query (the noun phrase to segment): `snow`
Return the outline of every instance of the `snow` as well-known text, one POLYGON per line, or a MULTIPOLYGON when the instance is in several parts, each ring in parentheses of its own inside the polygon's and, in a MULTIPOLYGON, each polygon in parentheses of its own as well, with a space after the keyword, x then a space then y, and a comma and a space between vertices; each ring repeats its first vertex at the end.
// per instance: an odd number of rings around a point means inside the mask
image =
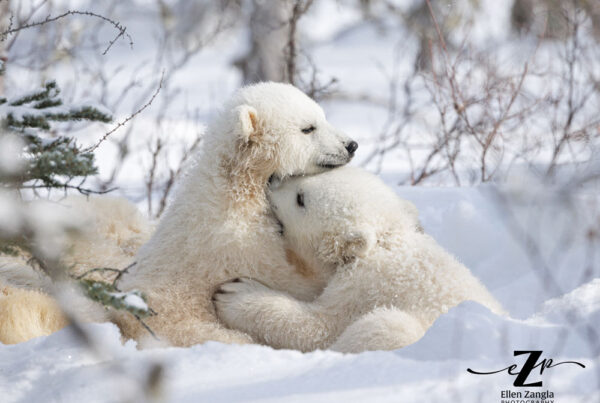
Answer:
POLYGON ((147 311, 148 310, 148 306, 147 305, 140 296, 133 294, 129 294, 125 297, 124 302, 126 305, 136 309, 141 310, 147 311))
MULTIPOLYGON (((98 357, 91 355, 85 347, 79 346, 67 328, 48 337, 0 349, 0 390, 6 402, 29 401, 74 401, 105 402, 135 396, 140 379, 151 365, 160 361, 165 366, 164 397, 173 402, 292 401, 312 402, 341 401, 445 401, 449 393, 468 402, 483 396, 496 401, 500 390, 509 388, 513 380, 505 374, 494 376, 477 376, 466 373, 465 368, 484 370, 498 369, 518 361, 513 358, 511 352, 493 349, 504 333, 510 333, 510 343, 518 343, 518 349, 544 349, 547 357, 563 361, 566 354, 552 355, 553 349, 564 336, 564 328, 515 322, 496 316, 474 303, 464 303, 438 320, 422 340, 406 349, 393 352, 370 352, 354 355, 323 351, 306 354, 292 351, 277 351, 263 346, 229 346, 212 342, 186 349, 171 348, 137 351, 132 343, 120 345, 118 332, 114 324, 89 325, 85 328, 111 350, 110 356, 98 357), (466 337, 458 339, 452 336, 456 327, 462 329, 466 337)), ((586 368, 565 365, 544 373, 543 379, 560 401, 577 401, 574 396, 588 402, 600 397, 595 378, 599 360, 591 360, 588 353, 577 347, 583 345, 574 332, 568 332, 569 359, 577 358, 586 368)))
POLYGON ((541 309, 540 316, 554 323, 562 323, 567 316, 571 321, 578 323, 585 321, 593 315, 600 312, 600 279, 597 278, 592 281, 580 287, 576 290, 561 297, 546 301, 541 309))
MULTIPOLYGON (((513 357, 514 350, 543 350, 543 358, 551 358, 556 362, 569 360, 583 363, 587 368, 567 363, 547 370, 541 375, 534 369, 529 380, 544 380, 544 390, 552 391, 557 402, 591 402, 600 400, 598 350, 591 350, 591 335, 600 333, 600 274, 597 270, 584 276, 578 269, 584 258, 581 239, 575 239, 563 248, 566 260, 551 263, 557 276, 566 271, 559 290, 548 289, 533 262, 508 227, 506 218, 490 186, 472 188, 420 188, 396 187, 400 195, 418 204, 424 229, 469 267, 486 285, 509 312, 509 316, 498 316, 474 302, 464 302, 439 318, 420 341, 403 349, 390 352, 368 352, 351 356, 324 350, 306 354, 253 345, 233 346, 212 342, 187 348, 158 348, 139 351, 131 341, 122 345, 117 328, 111 324, 85 325, 101 353, 94 353, 79 343, 68 329, 18 345, 0 346, 0 394, 5 402, 37 401, 44 402, 110 402, 124 399, 143 401, 139 394, 151 367, 159 362, 164 368, 164 380, 157 393, 168 402, 295 401, 299 402, 362 401, 433 401, 499 401, 501 390, 521 390, 512 386, 514 377, 504 373, 486 376, 469 374, 466 370, 490 371, 523 364, 525 357, 513 357)), ((561 223, 553 225, 556 237, 540 236, 542 254, 552 253, 550 246, 573 225, 581 225, 581 221, 569 216, 561 223)), ((511 206, 520 217, 547 217, 536 208, 532 211, 518 204, 511 206)), ((551 208, 552 194, 546 194, 546 207, 551 208)), ((598 268, 600 256, 596 254, 591 266, 598 268)), ((393 177, 383 177, 394 187, 393 177)))
POLYGON ((113 292, 108 294, 117 299, 122 299, 124 305, 127 309, 131 309, 148 312, 149 307, 139 294, 139 291, 134 290, 129 292, 113 292))

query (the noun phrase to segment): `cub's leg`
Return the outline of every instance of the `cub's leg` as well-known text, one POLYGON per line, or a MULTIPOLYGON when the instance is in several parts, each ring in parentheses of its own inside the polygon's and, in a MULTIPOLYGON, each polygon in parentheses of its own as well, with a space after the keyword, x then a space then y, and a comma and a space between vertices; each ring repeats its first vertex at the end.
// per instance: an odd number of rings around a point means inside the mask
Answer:
POLYGON ((401 348, 411 344, 420 339, 424 334, 426 330, 421 322, 413 316, 401 310, 394 308, 378 308, 373 311, 363 316, 346 328, 331 347, 332 350, 347 353, 357 353, 369 350, 393 350, 401 348))
POLYGON ((331 344, 337 334, 337 329, 335 316, 317 308, 314 304, 297 300, 283 292, 273 290, 254 280, 241 278, 224 284, 218 289, 213 298, 218 318, 229 327, 243 331, 249 334, 256 340, 276 348, 286 348, 307 351, 325 348, 331 344))
POLYGON ((0 343, 5 344, 14 344, 23 342, 33 338, 48 335, 68 325, 68 322, 62 311, 54 299, 43 293, 35 291, 9 287, 4 287, 0 284, 0 343))

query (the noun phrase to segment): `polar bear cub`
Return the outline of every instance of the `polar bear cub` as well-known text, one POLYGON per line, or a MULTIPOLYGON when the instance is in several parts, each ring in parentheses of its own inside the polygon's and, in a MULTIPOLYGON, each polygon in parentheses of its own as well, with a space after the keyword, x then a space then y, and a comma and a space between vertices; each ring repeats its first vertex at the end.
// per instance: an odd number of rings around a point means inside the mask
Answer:
MULTIPOLYGON (((122 276, 118 286, 125 291, 136 289, 142 291, 157 314, 144 320, 162 341, 175 346, 187 346, 211 340, 230 343, 253 342, 248 335, 225 328, 216 318, 211 298, 217 287, 225 281, 242 276, 255 278, 275 289, 288 290, 295 298, 312 299, 322 291, 325 282, 298 269, 286 253, 283 240, 278 233, 278 226, 271 214, 266 192, 270 178, 321 172, 348 163, 359 145, 328 122, 321 107, 293 85, 268 82, 240 88, 225 105, 204 135, 202 148, 179 185, 173 200, 153 232, 145 225, 134 225, 139 231, 130 231, 126 226, 128 219, 113 220, 119 211, 104 211, 108 225, 98 226, 99 236, 108 238, 97 247, 87 247, 85 242, 74 243, 70 259, 74 265, 98 265, 102 262, 121 269, 133 261, 135 265, 122 276)), ((125 337, 143 341, 148 335, 146 329, 128 313, 114 312, 110 319, 118 324, 125 337)), ((20 334, 30 337, 33 332, 15 329, 20 334)), ((10 323, 5 331, 10 334, 10 323)))
POLYGON ((246 332, 262 342, 277 348, 290 348, 305 351, 328 348, 345 352, 379 349, 396 349, 415 342, 438 317, 462 301, 474 300, 497 312, 502 312, 501 306, 481 283, 461 264, 421 230, 414 205, 401 199, 378 178, 360 169, 347 167, 317 175, 290 179, 271 192, 270 199, 274 212, 281 224, 287 247, 313 267, 328 274, 329 282, 321 295, 311 302, 300 301, 283 292, 275 291, 252 279, 240 279, 224 284, 214 296, 218 317, 230 327, 246 332))
MULTIPOLYGON (((78 288, 68 283, 54 284, 48 276, 27 264, 28 255, 18 256, 0 255, 0 344, 10 344, 23 342, 32 338, 50 334, 68 325, 69 322, 62 309, 68 309, 68 316, 75 317, 84 322, 102 322, 108 320, 108 315, 104 308, 78 292, 78 288), (54 296, 58 292, 64 304, 61 308, 54 296)), ((69 248, 61 254, 61 262, 64 267, 69 268, 69 274, 75 277, 89 272, 86 278, 101 281, 112 282, 116 275, 113 271, 93 271, 94 268, 123 268, 132 263, 135 254, 141 245, 150 238, 153 229, 152 225, 133 204, 125 199, 105 196, 97 197, 70 196, 62 201, 59 207, 81 224, 80 231, 69 233, 65 243, 69 248)))
MULTIPOLYGON (((144 320, 161 339, 175 346, 187 346, 210 340, 233 343, 251 342, 250 336, 224 328, 217 320, 211 298, 217 287, 225 281, 242 276, 255 278, 276 289, 287 290, 297 298, 311 299, 321 291, 324 284, 302 274, 288 261, 276 222, 271 215, 266 192, 270 178, 321 172, 350 162, 359 145, 329 123, 321 107, 310 98, 292 85, 277 83, 259 83, 239 89, 209 127, 203 138, 203 146, 195 162, 182 180, 171 204, 166 211, 149 241, 142 246, 135 257, 136 264, 121 279, 119 285, 125 291, 135 289, 144 291, 150 305, 158 314, 144 320)), ((147 334, 145 329, 126 315, 115 318, 125 336, 137 339, 147 334)))

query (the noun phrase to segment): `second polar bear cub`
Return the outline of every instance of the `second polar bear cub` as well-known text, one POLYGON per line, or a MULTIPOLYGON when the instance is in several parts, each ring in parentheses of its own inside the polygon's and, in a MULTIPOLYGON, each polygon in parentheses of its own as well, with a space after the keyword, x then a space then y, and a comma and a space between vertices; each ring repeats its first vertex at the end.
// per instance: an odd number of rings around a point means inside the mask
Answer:
POLYGON ((214 297, 219 318, 229 326, 247 332, 258 340, 277 348, 290 348, 305 351, 327 348, 345 352, 381 349, 396 349, 415 342, 440 315, 464 300, 474 300, 499 313, 503 308, 471 272, 420 229, 416 207, 398 196, 378 178, 360 169, 347 167, 312 176, 292 178, 273 191, 270 197, 273 210, 281 223, 287 246, 314 268, 328 273, 330 279, 323 293, 312 302, 299 301, 284 293, 270 289, 251 279, 242 279, 224 284, 214 297))

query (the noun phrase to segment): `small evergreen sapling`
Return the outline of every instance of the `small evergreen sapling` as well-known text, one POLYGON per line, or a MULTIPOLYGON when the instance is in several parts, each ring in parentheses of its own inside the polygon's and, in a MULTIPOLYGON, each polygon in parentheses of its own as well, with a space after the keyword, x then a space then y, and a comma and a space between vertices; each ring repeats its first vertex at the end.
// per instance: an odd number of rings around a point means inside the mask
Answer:
MULTIPOLYGON (((55 81, 50 81, 41 88, 10 98, 0 97, 0 157, 11 161, 0 161, 0 204, 7 208, 12 207, 10 223, 0 220, 0 254, 16 256, 23 253, 31 257, 30 261, 54 278, 64 277, 68 270, 62 266, 56 252, 48 254, 43 245, 49 241, 42 236, 49 231, 32 218, 31 204, 11 196, 15 192, 30 188, 53 189, 75 189, 84 194, 94 192, 81 186, 86 178, 97 173, 93 152, 81 149, 73 137, 51 133, 53 122, 91 121, 109 123, 112 119, 111 113, 100 106, 88 104, 65 106, 59 96, 60 90, 55 81), (75 178, 81 178, 78 185, 70 185, 75 178)), ((88 279, 84 276, 76 278, 86 295, 108 308, 128 311, 145 325, 140 319, 155 313, 145 304, 145 298, 139 291, 121 292, 116 286, 116 280, 112 284, 88 279)), ((53 233, 71 233, 78 228, 69 220, 55 224, 58 228, 53 233)), ((0 61, 0 76, 3 72, 4 63, 0 61)), ((120 272, 116 269, 101 269, 120 272)))
MULTIPOLYGON (((28 187, 39 188, 64 188, 73 187, 69 184, 73 178, 84 178, 97 173, 93 154, 81 150, 72 137, 61 135, 52 137, 47 134, 51 128, 51 122, 79 121, 84 120, 90 121, 109 122, 113 119, 111 114, 102 107, 90 105, 65 106, 59 97, 60 91, 55 81, 47 82, 44 87, 10 99, 0 98, 0 118, 4 130, 12 132, 19 136, 23 142, 21 157, 25 162, 25 166, 18 175, 13 175, 10 179, 12 187, 21 188, 28 187)), ((87 190, 77 186, 73 186, 85 194, 87 190)))

